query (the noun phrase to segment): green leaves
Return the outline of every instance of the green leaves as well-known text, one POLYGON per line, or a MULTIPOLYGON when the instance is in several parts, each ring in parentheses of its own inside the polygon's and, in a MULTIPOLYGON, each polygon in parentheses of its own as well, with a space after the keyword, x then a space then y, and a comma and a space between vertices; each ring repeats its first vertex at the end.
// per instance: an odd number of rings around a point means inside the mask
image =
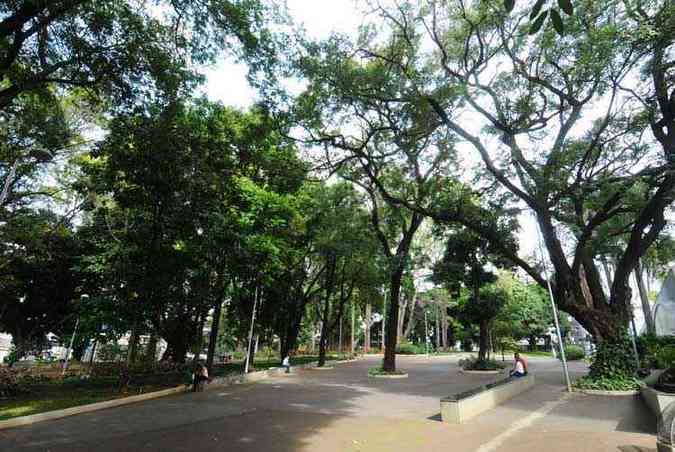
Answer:
POLYGON ((556 9, 552 9, 550 10, 551 20, 555 29, 558 33, 559 35, 563 35, 564 31, 564 27, 563 24, 562 19, 559 13, 556 9))
MULTIPOLYGON (((555 8, 550 8, 541 12, 546 3, 546 0, 537 0, 537 1, 532 8, 529 18, 530 22, 529 34, 535 34, 540 31, 547 17, 550 16, 552 24, 557 33, 562 36, 564 33, 564 24, 559 10, 555 8)), ((562 10, 569 16, 573 15, 573 6, 570 0, 558 0, 558 7, 562 10)))
POLYGON ((561 9, 569 16, 573 15, 573 6, 570 0, 558 0, 558 4, 560 8, 561 9))
POLYGON ((505 10, 509 13, 513 11, 515 4, 515 0, 505 0, 504 3, 505 10))
POLYGON ((544 11, 530 26, 529 33, 530 35, 535 34, 540 30, 548 14, 548 11, 544 11))
POLYGON ((540 13, 545 2, 545 0, 538 0, 533 7, 531 12, 530 15, 530 21, 533 21, 540 13))

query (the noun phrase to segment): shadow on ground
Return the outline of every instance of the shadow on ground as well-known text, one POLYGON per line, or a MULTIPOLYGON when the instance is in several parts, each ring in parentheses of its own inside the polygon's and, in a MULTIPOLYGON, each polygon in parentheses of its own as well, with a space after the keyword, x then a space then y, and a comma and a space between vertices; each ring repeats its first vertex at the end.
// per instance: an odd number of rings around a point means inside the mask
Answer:
MULTIPOLYGON (((103 452, 120 451, 269 451, 290 452, 314 450, 367 452, 417 449, 422 450, 473 450, 550 401, 558 400, 563 394, 558 362, 551 360, 531 360, 532 371, 537 375, 538 385, 532 390, 461 426, 453 426, 440 422, 439 399, 449 394, 463 391, 502 377, 459 374, 456 358, 400 358, 400 367, 409 372, 410 378, 402 380, 382 380, 367 378, 367 369, 376 365, 380 358, 369 357, 362 361, 340 365, 325 371, 301 371, 293 375, 277 377, 255 384, 216 388, 204 393, 181 395, 9 430, 0 430, 0 451, 103 452)), ((630 434, 652 434, 656 422, 640 401, 630 398, 607 398, 573 395, 532 427, 535 440, 538 433, 585 434, 593 435, 615 431, 627 436, 624 444, 632 444, 630 434)), ((585 366, 579 363, 570 365, 576 376, 585 372, 585 366)), ((645 452, 638 446, 620 446, 619 451, 645 452)))

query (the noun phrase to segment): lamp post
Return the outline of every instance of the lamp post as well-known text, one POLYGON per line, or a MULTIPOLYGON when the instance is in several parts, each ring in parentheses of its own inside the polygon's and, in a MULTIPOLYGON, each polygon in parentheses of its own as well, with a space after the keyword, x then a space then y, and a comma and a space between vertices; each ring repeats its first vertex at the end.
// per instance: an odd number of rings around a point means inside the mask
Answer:
MULTIPOLYGON (((78 315, 73 333, 70 341, 69 346, 66 351, 66 354, 62 371, 62 375, 65 375, 68 367, 70 355, 78 329, 79 325, 79 317, 78 315)), ((79 298, 84 299, 89 298, 88 294, 84 294, 79 298)))

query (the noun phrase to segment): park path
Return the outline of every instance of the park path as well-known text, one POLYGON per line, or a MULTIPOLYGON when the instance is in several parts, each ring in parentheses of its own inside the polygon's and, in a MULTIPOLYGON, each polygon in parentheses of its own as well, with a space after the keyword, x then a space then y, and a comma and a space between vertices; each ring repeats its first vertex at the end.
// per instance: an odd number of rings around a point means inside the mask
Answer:
MULTIPOLYGON (((634 397, 607 398, 564 393, 557 360, 531 358, 530 365, 539 382, 535 388, 464 425, 450 425, 439 422, 439 398, 493 380, 498 377, 459 374, 456 355, 436 357, 398 357, 399 367, 408 371, 411 378, 400 380, 380 380, 367 378, 367 369, 376 365, 381 358, 371 357, 355 362, 337 365, 331 370, 305 370, 251 384, 215 388, 204 393, 180 395, 0 432, 0 451, 101 451, 269 451, 290 452, 319 451, 323 452, 458 451, 606 451, 643 452, 655 448, 655 421, 647 409, 634 397)), ((577 376, 586 370, 582 363, 573 363, 571 369, 577 376)))

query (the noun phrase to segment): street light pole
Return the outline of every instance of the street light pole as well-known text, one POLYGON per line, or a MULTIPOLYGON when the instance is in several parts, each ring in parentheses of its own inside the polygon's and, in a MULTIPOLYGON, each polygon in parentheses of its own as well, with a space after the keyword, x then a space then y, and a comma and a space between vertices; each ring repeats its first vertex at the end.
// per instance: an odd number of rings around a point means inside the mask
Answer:
POLYGON ((62 371, 62 375, 65 375, 66 372, 68 367, 70 354, 73 347, 74 342, 77 332, 79 324, 79 316, 76 321, 76 323, 73 334, 71 337, 70 343, 66 353, 64 364, 62 371))
POLYGON ((426 353, 426 357, 429 358, 429 337, 428 330, 427 313, 426 306, 424 309, 425 330, 425 341, 426 353))
POLYGON ((566 387, 568 392, 572 392, 571 385, 565 352, 559 323, 557 307, 555 303, 549 276, 548 269, 544 260, 544 256, 542 244, 543 239, 541 230, 535 214, 535 221, 537 225, 538 237, 538 244, 542 266, 544 270, 544 274, 547 282, 547 286, 557 335, 560 349, 561 360, 563 371, 566 387))

